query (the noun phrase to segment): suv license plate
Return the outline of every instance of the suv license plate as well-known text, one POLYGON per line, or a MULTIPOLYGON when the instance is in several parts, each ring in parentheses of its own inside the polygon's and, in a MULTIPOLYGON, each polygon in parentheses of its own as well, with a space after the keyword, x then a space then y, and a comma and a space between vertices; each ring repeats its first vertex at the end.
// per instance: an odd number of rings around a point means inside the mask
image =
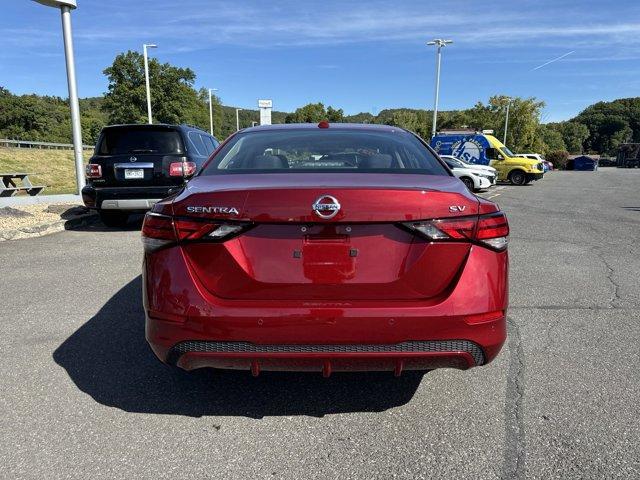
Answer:
POLYGON ((144 170, 142 169, 125 169, 124 172, 124 178, 127 179, 143 179, 144 177, 144 170))

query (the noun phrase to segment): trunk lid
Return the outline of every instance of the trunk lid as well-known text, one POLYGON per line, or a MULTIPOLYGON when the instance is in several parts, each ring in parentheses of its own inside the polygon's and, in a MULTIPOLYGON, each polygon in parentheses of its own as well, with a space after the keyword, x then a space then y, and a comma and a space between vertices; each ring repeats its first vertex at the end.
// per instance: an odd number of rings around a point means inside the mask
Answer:
POLYGON ((256 225, 241 235, 222 243, 185 243, 182 248, 192 271, 210 293, 225 299, 342 301, 349 300, 398 300, 431 299, 445 294, 466 259, 470 245, 465 243, 431 243, 397 226, 401 222, 478 214, 479 201, 454 177, 400 174, 338 174, 331 177, 319 174, 291 174, 223 175, 201 176, 190 181, 186 189, 173 201, 173 214, 214 220, 249 221, 256 225), (334 209, 322 208, 317 212, 313 206, 321 198, 320 204, 339 203, 339 210, 329 220, 319 216, 334 214, 334 209))

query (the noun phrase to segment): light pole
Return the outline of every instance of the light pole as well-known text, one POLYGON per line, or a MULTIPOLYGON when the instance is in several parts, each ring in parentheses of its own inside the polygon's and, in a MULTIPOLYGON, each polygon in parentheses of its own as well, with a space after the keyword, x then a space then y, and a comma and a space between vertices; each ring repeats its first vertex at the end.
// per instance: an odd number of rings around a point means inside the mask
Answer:
POLYGON ((157 44, 143 44, 144 69, 145 73, 146 95, 147 101, 148 123, 151 124, 153 123, 152 118, 151 97, 149 75, 148 61, 148 57, 147 48, 157 48, 157 44))
POLYGON ((46 6, 60 8, 61 12, 62 25, 68 85, 70 110, 71 114, 72 132, 76 173, 77 193, 80 194, 82 189, 85 185, 85 179, 83 168, 82 134, 81 127, 75 66, 71 21, 71 10, 77 8, 76 0, 35 0, 36 2, 46 6))
POLYGON ((507 137, 507 131, 508 127, 509 115, 510 104, 512 99, 509 97, 507 97, 508 102, 507 103, 506 115, 505 120, 505 125, 504 132, 503 143, 506 147, 507 137))
POLYGON ((441 56, 441 49, 447 45, 448 45, 454 42, 451 40, 435 39, 427 43, 427 45, 433 45, 437 46, 436 55, 436 74, 435 93, 433 114, 432 131, 432 137, 434 137, 436 133, 436 127, 438 106, 439 96, 440 78, 441 56))
POLYGON ((239 111, 244 110, 240 108, 236 108, 236 131, 239 131, 239 111))
POLYGON ((212 97, 212 93, 213 91, 217 91, 219 89, 214 88, 210 88, 208 89, 209 97, 209 104, 210 124, 210 132, 213 137, 213 114, 212 97))

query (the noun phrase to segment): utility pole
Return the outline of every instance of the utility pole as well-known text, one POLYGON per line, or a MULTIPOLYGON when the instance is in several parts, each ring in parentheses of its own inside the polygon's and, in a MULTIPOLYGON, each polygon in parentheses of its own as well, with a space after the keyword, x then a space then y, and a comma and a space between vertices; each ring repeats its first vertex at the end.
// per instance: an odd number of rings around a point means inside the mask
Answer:
POLYGON ((157 48, 157 45, 153 44, 143 44, 144 69, 145 73, 146 93, 147 103, 148 121, 149 125, 153 123, 152 118, 151 97, 149 75, 148 61, 148 57, 147 48, 157 48))
POLYGON ((213 91, 217 91, 219 89, 214 88, 210 88, 208 89, 209 97, 209 104, 210 124, 210 133, 213 137, 213 112, 212 97, 212 93, 213 91))
POLYGON ((504 135, 503 139, 503 143, 506 147, 507 137, 507 131, 508 127, 509 115, 510 104, 512 99, 509 97, 507 97, 508 101, 507 105, 505 121, 504 135))
POLYGON ((433 114, 432 131, 432 139, 436 134, 436 128, 438 107, 439 97, 440 79, 441 57, 441 52, 442 48, 454 42, 451 40, 435 39, 427 43, 427 45, 434 45, 437 47, 436 52, 436 67, 435 90, 433 114))
POLYGON ((236 131, 239 131, 239 111, 244 110, 240 108, 236 108, 236 131))

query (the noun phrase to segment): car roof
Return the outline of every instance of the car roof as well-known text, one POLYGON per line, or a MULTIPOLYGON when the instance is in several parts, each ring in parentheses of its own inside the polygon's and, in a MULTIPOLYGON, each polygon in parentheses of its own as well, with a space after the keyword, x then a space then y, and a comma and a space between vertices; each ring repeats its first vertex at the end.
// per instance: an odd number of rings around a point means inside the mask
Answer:
MULTIPOLYGON (((358 130, 362 131, 367 130, 392 132, 408 132, 400 127, 387 125, 377 124, 345 123, 333 123, 329 122, 328 130, 358 130)), ((319 129, 318 123, 290 123, 286 124, 263 125, 242 129, 241 131, 246 133, 276 130, 297 130, 306 129, 308 130, 319 129)))
POLYGON ((108 125, 102 128, 105 129, 112 129, 133 127, 143 129, 163 128, 167 128, 189 130, 196 130, 210 135, 210 133, 196 126, 187 124, 167 124, 163 123, 145 124, 131 123, 133 124, 120 124, 108 125))

